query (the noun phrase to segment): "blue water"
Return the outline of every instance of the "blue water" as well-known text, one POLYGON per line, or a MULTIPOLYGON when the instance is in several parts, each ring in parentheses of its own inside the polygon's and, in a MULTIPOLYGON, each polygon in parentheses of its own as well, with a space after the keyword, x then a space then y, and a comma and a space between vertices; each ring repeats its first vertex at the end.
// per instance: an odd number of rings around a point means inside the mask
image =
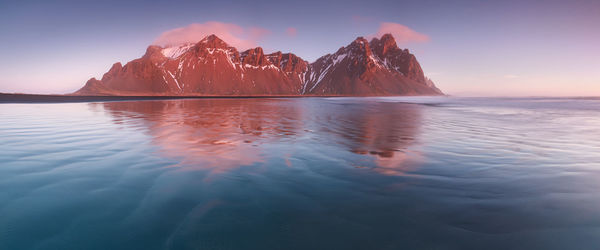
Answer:
POLYGON ((510 98, 391 97, 384 98, 215 99, 53 104, 0 104, 0 249, 600 249, 600 99, 538 98, 510 98))

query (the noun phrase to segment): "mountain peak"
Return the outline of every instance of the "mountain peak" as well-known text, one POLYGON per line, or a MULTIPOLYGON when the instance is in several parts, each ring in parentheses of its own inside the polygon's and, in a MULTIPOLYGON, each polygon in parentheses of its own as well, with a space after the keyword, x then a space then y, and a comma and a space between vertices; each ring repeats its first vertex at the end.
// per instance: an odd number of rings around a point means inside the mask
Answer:
POLYGON ((388 33, 385 34, 381 36, 380 41, 384 42, 386 44, 394 44, 395 46, 396 42, 392 34, 388 33))
POLYGON ((161 52, 163 49, 162 47, 155 45, 151 45, 149 46, 148 46, 144 55, 143 58, 156 58, 159 54, 160 56, 161 52))
POLYGON ((206 44, 203 46, 214 48, 226 48, 230 46, 224 41, 214 34, 212 34, 207 36, 197 43, 200 44, 206 44))
POLYGON ((206 36, 203 40, 211 41, 218 40, 222 41, 219 37, 214 34, 213 34, 206 36))
POLYGON ((361 37, 357 37, 351 44, 352 46, 352 44, 356 44, 360 45, 363 44, 367 44, 368 42, 364 37, 360 36, 361 37))
POLYGON ((365 53, 367 56, 371 54, 371 51, 369 43, 365 38, 361 36, 362 37, 357 37, 352 43, 345 48, 346 49, 350 49, 350 51, 354 51, 354 53, 358 53, 361 54, 365 53))
POLYGON ((370 44, 374 51, 379 57, 383 58, 390 51, 399 49, 394 38, 391 34, 387 33, 380 38, 381 39, 373 38, 370 43, 370 44))
POLYGON ((255 48, 249 49, 241 53, 241 60, 243 64, 243 65, 248 64, 252 66, 264 66, 270 64, 270 63, 265 56, 262 48, 261 47, 257 47, 255 48))
POLYGON ((196 43, 185 43, 167 47, 150 46, 143 57, 131 61, 125 64, 115 63, 111 68, 100 80, 91 79, 75 94, 98 95, 225 95, 229 96, 250 95, 348 95, 353 96, 376 95, 407 95, 442 94, 431 82, 426 82, 421 68, 415 57, 407 51, 398 48, 392 35, 386 34, 369 42, 363 37, 359 37, 333 54, 328 54, 310 63, 291 53, 274 52, 267 55, 261 47, 253 48, 240 52, 212 33, 196 43))

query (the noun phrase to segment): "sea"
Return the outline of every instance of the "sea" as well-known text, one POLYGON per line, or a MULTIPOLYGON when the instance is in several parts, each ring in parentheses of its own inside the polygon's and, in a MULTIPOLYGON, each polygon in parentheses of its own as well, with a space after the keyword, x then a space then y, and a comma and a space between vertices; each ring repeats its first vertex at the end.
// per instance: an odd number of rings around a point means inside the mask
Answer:
POLYGON ((370 249, 600 249, 600 98, 341 97, 337 98, 222 98, 62 103, 0 103, 0 249, 370 249))

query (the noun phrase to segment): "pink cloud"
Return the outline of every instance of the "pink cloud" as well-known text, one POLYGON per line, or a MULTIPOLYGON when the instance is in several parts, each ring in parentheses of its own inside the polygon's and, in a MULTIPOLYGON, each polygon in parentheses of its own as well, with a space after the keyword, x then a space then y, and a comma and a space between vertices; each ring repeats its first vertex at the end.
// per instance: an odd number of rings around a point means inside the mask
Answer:
POLYGON ((371 17, 357 15, 353 15, 352 18, 352 20, 353 22, 361 24, 362 23, 372 22, 374 19, 371 17))
POLYGON ((248 29, 248 33, 251 39, 252 38, 258 40, 270 34, 271 32, 268 30, 263 28, 257 27, 252 27, 248 29))
POLYGON ((286 34, 291 37, 295 37, 297 34, 297 29, 293 27, 288 27, 286 30, 286 34))
POLYGON ((245 28, 235 24, 212 21, 208 22, 202 23, 194 23, 184 27, 177 28, 163 32, 152 44, 162 46, 175 45, 185 43, 195 43, 207 36, 213 34, 217 36, 232 46, 242 50, 255 47, 257 46, 259 40, 260 40, 270 33, 270 31, 259 27, 255 27, 245 28))
POLYGON ((408 27, 401 24, 388 22, 384 22, 380 24, 376 34, 369 36, 369 39, 374 37, 378 38, 387 33, 392 34, 398 44, 414 43, 427 42, 431 39, 426 35, 413 30, 408 27))

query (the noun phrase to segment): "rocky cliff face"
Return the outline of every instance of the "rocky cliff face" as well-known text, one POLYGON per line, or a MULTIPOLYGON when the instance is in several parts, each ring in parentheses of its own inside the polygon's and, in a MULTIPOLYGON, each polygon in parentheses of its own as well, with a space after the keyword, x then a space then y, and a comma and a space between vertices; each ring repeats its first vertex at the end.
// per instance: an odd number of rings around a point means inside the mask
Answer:
POLYGON ((340 48, 336 53, 324 56, 310 64, 294 54, 277 52, 270 54, 264 54, 263 49, 259 47, 240 52, 214 35, 210 35, 195 44, 186 44, 164 48, 156 46, 150 46, 143 57, 132 61, 123 66, 118 62, 99 80, 92 78, 75 95, 240 95, 349 95, 358 96, 381 95, 437 95, 442 93, 433 84, 427 81, 416 58, 405 49, 399 49, 390 34, 369 42, 363 38, 358 38, 348 46, 340 48))
POLYGON ((386 34, 379 39, 375 38, 369 42, 360 36, 348 46, 340 48, 336 53, 322 57, 312 64, 304 93, 334 95, 438 95, 443 93, 433 86, 428 85, 422 70, 414 55, 407 50, 398 48, 392 35, 386 34))

